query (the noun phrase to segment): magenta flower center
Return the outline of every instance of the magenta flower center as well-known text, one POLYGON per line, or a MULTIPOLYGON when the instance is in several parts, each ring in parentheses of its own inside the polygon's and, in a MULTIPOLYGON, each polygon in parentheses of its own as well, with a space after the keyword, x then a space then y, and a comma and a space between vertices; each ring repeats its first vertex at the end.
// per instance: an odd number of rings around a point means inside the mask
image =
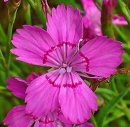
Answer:
POLYGON ((72 60, 72 59, 75 55, 76 51, 76 44, 73 44, 69 42, 62 42, 62 43, 55 45, 57 46, 53 46, 48 50, 47 50, 43 57, 43 63, 45 64, 46 62, 50 62, 56 65, 58 67, 56 68, 61 68, 61 72, 65 71, 67 72, 71 72, 72 68, 71 66, 72 60))
POLYGON ((54 68, 59 69, 59 72, 60 74, 69 73, 73 71, 76 71, 78 66, 80 66, 82 63, 86 69, 86 72, 90 71, 89 70, 89 61, 87 57, 86 56, 85 57, 83 53, 78 51, 78 45, 68 42, 62 42, 62 43, 55 45, 57 46, 53 46, 48 50, 46 51, 43 57, 43 63, 46 64, 47 62, 51 63, 56 67, 54 68), (77 59, 79 59, 80 57, 80 61, 77 61, 77 59), (76 61, 78 62, 75 62, 76 61))

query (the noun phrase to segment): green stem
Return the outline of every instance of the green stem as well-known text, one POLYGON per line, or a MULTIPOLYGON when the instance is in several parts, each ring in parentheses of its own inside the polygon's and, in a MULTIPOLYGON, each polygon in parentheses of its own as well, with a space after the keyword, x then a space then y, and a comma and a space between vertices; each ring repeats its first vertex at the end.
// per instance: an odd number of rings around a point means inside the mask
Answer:
POLYGON ((30 5, 34 11, 35 11, 43 26, 44 28, 46 23, 46 18, 44 14, 42 9, 42 5, 40 4, 38 3, 40 2, 35 3, 31 0, 27 0, 27 1, 30 5))
POLYGON ((11 55, 10 51, 11 47, 11 42, 10 44, 12 37, 12 32, 14 23, 16 18, 16 14, 21 1, 19 1, 19 2, 15 4, 11 1, 9 1, 7 5, 8 9, 9 22, 8 27, 7 37, 6 50, 6 75, 8 78, 9 74, 10 63, 11 55))
POLYGON ((2 37, 1 36, 0 41, 4 44, 6 43, 3 43, 7 41, 6 38, 7 38, 5 33, 0 23, 0 33, 2 37))
POLYGON ((123 112, 115 116, 114 115, 111 117, 107 118, 105 122, 104 121, 104 126, 106 126, 111 122, 115 120, 124 116, 125 114, 123 112))
POLYGON ((119 27, 113 24, 113 26, 114 30, 118 33, 125 43, 128 43, 128 39, 127 38, 124 34, 119 28, 119 27))
POLYGON ((128 120, 130 121, 130 111, 125 102, 122 100, 122 102, 121 100, 122 110, 125 114, 128 120))
POLYGON ((111 84, 111 88, 117 95, 118 93, 118 92, 115 82, 115 78, 113 76, 110 81, 111 81, 112 85, 111 84))
POLYGON ((118 0, 118 4, 120 8, 120 9, 123 13, 129 24, 130 24, 130 11, 126 4, 125 4, 123 0, 118 0))
POLYGON ((97 123, 93 115, 92 114, 91 121, 93 123, 94 127, 98 127, 97 123))
POLYGON ((9 92, 0 90, 0 95, 7 97, 12 97, 12 96, 9 92))
POLYGON ((7 90, 6 87, 2 86, 0 86, 0 91, 5 90, 7 90))
POLYGON ((110 38, 115 38, 112 24, 112 16, 113 14, 111 9, 111 11, 107 8, 105 4, 103 2, 102 6, 101 17, 101 27, 103 35, 106 35, 110 38))
POLYGON ((26 19, 26 23, 31 25, 32 24, 31 17, 31 12, 30 5, 28 5, 28 8, 27 13, 25 19, 26 19))

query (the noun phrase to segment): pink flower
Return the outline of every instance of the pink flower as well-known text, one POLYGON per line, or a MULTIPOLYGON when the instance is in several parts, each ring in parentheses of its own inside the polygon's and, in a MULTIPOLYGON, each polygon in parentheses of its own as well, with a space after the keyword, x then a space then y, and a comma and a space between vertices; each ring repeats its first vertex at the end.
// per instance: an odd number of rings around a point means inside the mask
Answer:
POLYGON ((118 15, 114 15, 112 21, 114 24, 119 25, 128 25, 128 23, 125 19, 124 17, 118 15))
MULTIPOLYGON (((98 8, 98 4, 97 6, 93 1, 94 0, 81 0, 85 13, 84 18, 83 16, 84 20, 83 18, 84 22, 84 28, 85 26, 84 33, 84 38, 91 39, 97 36, 101 36, 102 35, 101 26, 101 12, 98 8)), ((112 21, 115 25, 126 25, 128 24, 124 17, 116 15, 114 15, 112 21)), ((104 2, 106 6, 110 9, 113 9, 114 8, 116 4, 116 0, 112 1, 113 0, 106 0, 102 1, 104 2)))
MULTIPOLYGON (((8 114, 4 120, 3 123, 4 121, 4 125, 9 125, 9 127, 33 127, 31 126, 36 127, 46 127, 44 126, 53 127, 57 127, 58 124, 59 126, 59 121, 56 119, 58 118, 56 113, 54 112, 55 113, 50 113, 44 117, 42 117, 42 116, 38 118, 34 117, 26 112, 26 105, 19 105, 21 106, 17 106, 12 109, 8 114)), ((66 124, 64 124, 60 121, 64 126, 66 124)), ((60 127, 62 127, 61 125, 60 127)))
POLYGON ((33 72, 33 73, 30 74, 26 79, 26 81, 30 83, 32 81, 40 75, 39 73, 39 75, 33 72))
POLYGON ((22 78, 16 77, 12 77, 7 79, 7 84, 8 82, 7 88, 11 91, 13 95, 19 98, 24 99, 25 99, 26 94, 25 93, 25 92, 27 88, 29 83, 39 76, 38 74, 34 73, 33 73, 28 76, 26 81, 21 79, 22 78))
POLYGON ((11 91, 13 95, 19 98, 24 99, 26 95, 25 92, 27 88, 27 84, 29 84, 27 82, 17 77, 12 77, 14 78, 9 78, 7 79, 7 83, 11 84, 6 86, 8 87, 7 88, 11 91), (17 84, 19 85, 14 85, 17 84))
POLYGON ((4 2, 8 2, 8 0, 4 0, 4 2))
POLYGON ((18 34, 14 35, 12 40, 13 44, 16 48, 10 50, 19 57, 17 59, 31 64, 43 66, 53 67, 54 70, 45 74, 40 76, 31 82, 27 89, 27 95, 25 99, 27 103, 27 112, 34 115, 34 116, 38 117, 44 114, 45 115, 56 110, 56 108, 60 106, 62 112, 65 117, 75 124, 84 122, 90 118, 92 113, 91 112, 97 110, 97 97, 81 78, 80 75, 85 77, 92 78, 99 78, 108 77, 112 74, 116 72, 116 68, 122 61, 121 56, 123 52, 120 42, 115 41, 106 37, 98 37, 86 43, 83 47, 79 49, 79 41, 82 37, 83 26, 83 22, 82 17, 78 9, 74 10, 70 5, 66 9, 64 5, 59 5, 56 9, 52 8, 52 16, 48 15, 47 30, 46 31, 39 27, 35 26, 35 27, 27 25, 22 29, 17 30, 18 34))
POLYGON ((84 27, 86 28, 84 33, 85 39, 86 37, 90 39, 91 39, 97 36, 97 35, 100 36, 102 35, 101 29, 100 25, 101 27, 101 22, 100 17, 101 19, 101 14, 100 10, 96 7, 99 5, 94 5, 96 4, 92 1, 94 0, 81 0, 82 2, 83 7, 85 12, 85 14, 83 18, 84 23, 84 27))

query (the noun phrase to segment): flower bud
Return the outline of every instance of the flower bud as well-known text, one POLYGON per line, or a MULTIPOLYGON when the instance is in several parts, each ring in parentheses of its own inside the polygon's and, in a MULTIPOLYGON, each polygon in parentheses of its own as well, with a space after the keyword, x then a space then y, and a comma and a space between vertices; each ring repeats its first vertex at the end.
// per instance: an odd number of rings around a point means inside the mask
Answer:
POLYGON ((111 10, 112 12, 117 3, 117 0, 103 0, 103 7, 104 5, 106 9, 111 12, 111 10))
POLYGON ((51 16, 51 10, 47 2, 47 0, 41 0, 43 10, 47 17, 47 14, 48 12, 51 16))
POLYGON ((113 10, 116 5, 117 1, 118 0, 103 0, 102 6, 101 19, 101 26, 103 34, 108 36, 109 37, 113 37, 114 39, 113 27, 112 29, 112 24, 113 10))

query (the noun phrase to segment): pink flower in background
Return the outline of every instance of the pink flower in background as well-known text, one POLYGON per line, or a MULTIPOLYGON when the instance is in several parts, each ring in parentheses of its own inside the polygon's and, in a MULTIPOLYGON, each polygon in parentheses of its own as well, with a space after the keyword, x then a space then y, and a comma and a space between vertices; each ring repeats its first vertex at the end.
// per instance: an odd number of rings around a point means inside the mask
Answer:
POLYGON ((106 37, 98 37, 88 42, 82 47, 79 50, 79 42, 82 37, 83 33, 83 22, 82 17, 78 9, 75 10, 70 6, 65 7, 64 5, 59 5, 56 9, 52 8, 52 17, 48 13, 47 31, 37 26, 33 27, 28 25, 24 26, 24 29, 17 29, 18 34, 14 34, 12 42, 16 48, 12 49, 11 51, 18 56, 18 60, 32 64, 36 65, 52 67, 53 71, 49 72, 46 74, 40 76, 31 82, 26 91, 27 95, 25 99, 27 103, 27 113, 31 114, 36 117, 40 117, 42 114, 46 115, 50 112, 53 112, 59 107, 65 118, 69 120, 72 124, 82 123, 91 118, 92 112, 97 110, 97 97, 81 78, 80 76, 91 78, 99 78, 108 77, 112 74, 116 72, 116 68, 122 61, 121 56, 123 52, 120 42, 115 41, 106 37))
POLYGON ((25 92, 27 88, 29 83, 39 76, 39 75, 33 72, 34 73, 32 73, 28 76, 26 81, 21 79, 22 78, 16 77, 12 77, 7 79, 7 84, 8 82, 7 88, 11 91, 13 95, 19 98, 24 99, 25 99, 26 94, 25 93, 25 92))
MULTIPOLYGON (((85 30, 84 28, 84 38, 91 39, 97 36, 101 36, 102 35, 101 26, 101 12, 98 8, 98 4, 97 6, 93 1, 94 0, 81 0, 85 13, 84 17, 83 18, 85 30)), ((112 21, 115 25, 126 25, 128 24, 124 17, 116 15, 114 15, 112 21)), ((113 1, 109 0, 104 0, 104 3, 106 3, 106 5, 109 9, 113 9, 113 6, 114 8, 116 4, 116 0, 113 1)))
MULTIPOLYGON (((12 109, 8 114, 4 120, 4 125, 9 125, 9 127, 33 127, 31 126, 36 127, 34 126, 38 127, 41 127, 45 124, 44 123, 41 118, 39 119, 36 118, 31 115, 27 114, 25 108, 27 107, 24 105, 19 105, 21 106, 17 106, 12 109)), ((47 125, 50 124, 50 127, 52 126, 50 121, 50 123, 49 124, 49 121, 47 125)), ((58 126, 53 126, 56 127, 58 126)))
POLYGON ((7 85, 7 88, 11 91, 13 95, 19 98, 24 99, 26 95, 25 92, 27 88, 28 84, 27 86, 28 82, 21 79, 17 77, 11 77, 13 78, 9 78, 8 77, 7 82, 9 85, 7 85), (15 85, 16 84, 18 85, 15 85))
POLYGON ((6 117, 3 122, 4 122, 4 125, 9 125, 9 127, 71 127, 71 125, 68 125, 63 123, 59 120, 57 116, 58 116, 57 112, 50 113, 44 117, 42 117, 42 116, 38 118, 34 117, 26 112, 26 105, 19 105, 21 106, 17 106, 12 109, 11 110, 6 117))
POLYGON ((31 73, 28 77, 27 75, 26 81, 30 83, 32 81, 36 78, 42 74, 37 74, 33 72, 34 73, 31 73))
POLYGON ((87 38, 91 39, 97 36, 101 36, 102 34, 101 29, 100 25, 101 27, 101 22, 100 17, 101 19, 101 13, 99 9, 97 7, 93 1, 94 0, 81 0, 85 13, 84 18, 83 16, 84 25, 85 29, 83 30, 85 30, 84 35, 85 38, 87 38))
MULTIPOLYGON (((59 120, 56 113, 52 113, 47 115, 46 117, 42 118, 43 117, 36 118, 31 115, 26 113, 26 106, 24 105, 19 105, 21 106, 17 106, 12 109, 11 110, 6 117, 3 122, 4 122, 4 125, 10 125, 7 127, 71 127, 74 125, 68 125, 59 120)), ((87 122, 80 125, 77 125, 77 127, 95 127, 90 123, 87 122)))
POLYGON ((8 2, 8 0, 4 0, 4 2, 8 2))
POLYGON ((114 24, 119 25, 128 25, 128 23, 125 19, 124 17, 118 15, 114 15, 112 21, 114 24))

